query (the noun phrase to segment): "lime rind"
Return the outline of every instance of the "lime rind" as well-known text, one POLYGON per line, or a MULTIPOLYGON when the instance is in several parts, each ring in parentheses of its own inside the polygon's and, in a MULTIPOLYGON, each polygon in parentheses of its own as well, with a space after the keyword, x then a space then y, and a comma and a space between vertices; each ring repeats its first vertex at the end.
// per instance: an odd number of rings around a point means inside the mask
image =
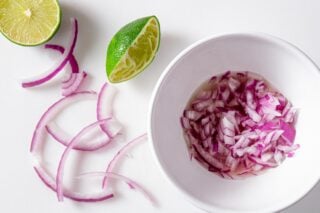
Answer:
MULTIPOLYGON (((60 6, 57 0, 52 0, 56 9, 56 14, 57 18, 56 19, 57 21, 55 25, 50 27, 51 28, 51 32, 43 39, 36 42, 29 43, 27 42, 24 43, 22 40, 22 42, 14 39, 4 30, 2 25, 1 22, 3 18, 5 9, 4 5, 11 0, 5 0, 0 3, 0 31, 3 36, 13 43, 14 43, 21 46, 36 46, 41 45, 45 43, 51 39, 56 34, 60 27, 61 23, 62 14, 60 6)), ((24 7, 23 6, 27 7, 29 5, 25 4, 26 5, 21 4, 20 7, 24 7)), ((18 1, 14 1, 16 2, 17 5, 18 3, 18 1)))
POLYGON ((126 52, 127 50, 132 44, 141 32, 141 31, 147 23, 149 19, 149 17, 145 17, 147 18, 141 18, 134 21, 134 24, 130 23, 122 27, 113 37, 108 47, 107 54, 107 70, 109 71, 114 69, 114 68, 126 52))
MULTIPOLYGON (((115 83, 119 83, 130 79, 134 77, 140 73, 154 60, 156 52, 159 48, 160 40, 160 27, 158 19, 154 16, 149 16, 151 17, 146 17, 147 21, 143 28, 140 30, 139 34, 135 37, 131 43, 127 48, 125 52, 121 57, 119 61, 114 65, 114 69, 108 69, 108 60, 107 63, 107 74, 110 82, 115 83)), ((110 53, 108 47, 108 55, 110 53)), ((119 32, 121 33, 121 29, 119 32)))

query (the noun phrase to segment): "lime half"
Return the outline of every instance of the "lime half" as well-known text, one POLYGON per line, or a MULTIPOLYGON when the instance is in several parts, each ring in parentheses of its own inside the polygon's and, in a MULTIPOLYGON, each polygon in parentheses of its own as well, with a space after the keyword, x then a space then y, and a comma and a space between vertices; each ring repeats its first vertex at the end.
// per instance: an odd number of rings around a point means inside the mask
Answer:
POLYGON ((108 47, 107 54, 106 68, 109 81, 113 83, 117 83, 125 81, 130 79, 134 77, 141 72, 151 63, 154 58, 159 46, 160 40, 160 25, 158 19, 154 16, 150 16, 148 17, 141 18, 130 23, 121 28, 114 36, 111 41, 108 47))
POLYGON ((29 46, 33 46, 41 44, 49 40, 55 33, 60 26, 60 22, 61 14, 59 5, 57 0, 0 0, 0 29, 3 35, 11 41, 20 45, 29 46))

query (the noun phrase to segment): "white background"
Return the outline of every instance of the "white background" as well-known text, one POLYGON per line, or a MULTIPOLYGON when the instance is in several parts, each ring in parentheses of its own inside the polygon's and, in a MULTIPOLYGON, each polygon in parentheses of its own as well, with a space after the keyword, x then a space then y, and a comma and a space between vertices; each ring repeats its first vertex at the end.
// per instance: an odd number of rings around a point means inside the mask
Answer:
MULTIPOLYGON (((316 63, 320 65, 320 3, 316 0, 270 0, 266 1, 248 0, 178 0, 174 1, 130 0, 105 1, 97 0, 61 0, 63 19, 62 26, 58 33, 50 43, 65 44, 70 31, 69 18, 74 16, 78 18, 80 26, 79 41, 75 52, 80 64, 80 68, 86 70, 89 74, 88 82, 84 86, 88 89, 98 90, 106 79, 104 64, 107 45, 113 35, 120 27, 134 19, 152 14, 157 15, 161 23, 162 37, 161 44, 157 57, 149 68, 142 74, 130 81, 116 86, 119 92, 114 104, 115 114, 123 124, 127 141, 147 130, 147 113, 151 93, 157 80, 169 62, 183 49, 201 38, 217 34, 250 31, 266 32, 284 39, 296 45, 308 54, 316 63)), ((0 36, 0 70, 1 74, 0 83, 1 98, 0 105, 1 148, 0 161, 0 212, 66 212, 70 213, 77 212, 176 212, 203 212, 181 198, 163 176, 156 165, 147 143, 138 146, 122 162, 117 171, 135 179, 142 184, 156 197, 158 204, 155 208, 137 192, 131 192, 124 184, 116 183, 116 199, 94 204, 80 204, 67 200, 63 203, 58 203, 55 194, 46 188, 33 171, 31 158, 28 151, 33 130, 38 120, 46 108, 60 97, 60 86, 58 80, 47 86, 34 89, 22 89, 19 84, 19 79, 40 73, 50 67, 59 55, 42 47, 27 48, 15 45, 0 36)), ((118 145, 95 153, 85 154, 73 153, 66 171, 71 176, 86 171, 103 171, 109 158, 125 143, 120 141, 118 145)), ((73 134, 82 126, 94 120, 94 102, 82 103, 72 107, 58 117, 58 123, 73 134)), ((300 202, 283 211, 291 213, 306 212, 320 212, 320 185, 300 202)), ((50 171, 55 172, 57 161, 63 149, 54 143, 44 151, 50 171)))

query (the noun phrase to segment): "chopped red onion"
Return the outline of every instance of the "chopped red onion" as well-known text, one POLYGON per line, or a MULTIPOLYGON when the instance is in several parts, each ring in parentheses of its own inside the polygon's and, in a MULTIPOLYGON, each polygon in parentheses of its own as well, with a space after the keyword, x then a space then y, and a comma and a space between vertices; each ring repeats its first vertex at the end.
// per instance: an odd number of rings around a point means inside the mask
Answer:
POLYGON ((220 176, 233 179, 240 176, 242 177, 252 174, 256 175, 267 168, 276 167, 283 162, 286 157, 293 157, 294 151, 300 147, 294 143, 296 132, 294 125, 296 120, 296 110, 287 99, 260 76, 247 72, 231 72, 229 71, 221 75, 213 77, 199 90, 192 97, 183 113, 181 120, 181 125, 185 134, 191 157, 196 159, 208 170, 216 173, 220 176))

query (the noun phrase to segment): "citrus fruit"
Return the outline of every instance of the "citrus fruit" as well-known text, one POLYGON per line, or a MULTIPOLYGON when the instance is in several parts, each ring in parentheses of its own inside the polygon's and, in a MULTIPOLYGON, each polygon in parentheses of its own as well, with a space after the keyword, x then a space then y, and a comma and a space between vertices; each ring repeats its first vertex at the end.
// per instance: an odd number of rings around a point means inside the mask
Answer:
POLYGON ((107 51, 106 68, 109 81, 113 83, 117 83, 125 81, 130 79, 134 77, 140 73, 151 63, 155 56, 159 46, 160 42, 160 25, 158 20, 155 15, 142 18, 138 19, 126 25, 119 30, 114 36, 110 42, 107 51))
POLYGON ((0 0, 0 30, 4 36, 8 38, 11 41, 17 44, 27 46, 33 46, 41 44, 49 40, 56 32, 60 25, 61 13, 59 5, 57 0, 0 0))

